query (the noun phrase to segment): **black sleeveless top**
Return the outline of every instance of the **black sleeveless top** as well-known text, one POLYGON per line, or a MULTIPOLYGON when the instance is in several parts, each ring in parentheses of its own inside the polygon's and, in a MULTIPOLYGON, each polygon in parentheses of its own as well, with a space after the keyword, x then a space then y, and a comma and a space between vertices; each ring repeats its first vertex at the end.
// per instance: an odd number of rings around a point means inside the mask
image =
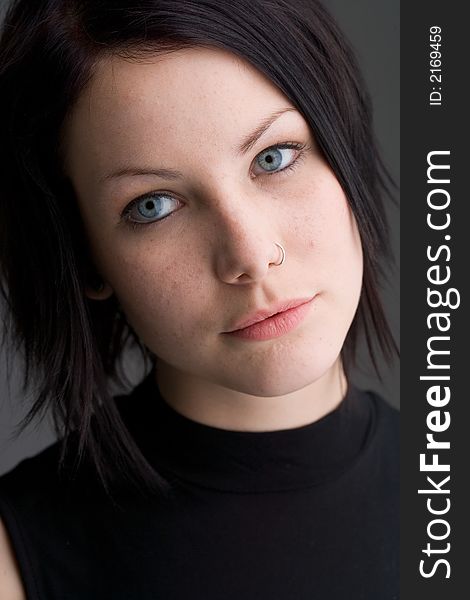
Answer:
POLYGON ((12 540, 28 600, 327 600, 398 600, 399 484, 398 412, 373 392, 363 392, 352 386, 336 410, 307 426, 268 432, 234 432, 197 423, 175 411, 160 396, 153 371, 130 395, 115 399, 129 429, 153 468, 173 482, 171 499, 124 494, 116 507, 100 489, 91 473, 66 484, 57 476, 58 442, 0 477, 0 514, 12 540))

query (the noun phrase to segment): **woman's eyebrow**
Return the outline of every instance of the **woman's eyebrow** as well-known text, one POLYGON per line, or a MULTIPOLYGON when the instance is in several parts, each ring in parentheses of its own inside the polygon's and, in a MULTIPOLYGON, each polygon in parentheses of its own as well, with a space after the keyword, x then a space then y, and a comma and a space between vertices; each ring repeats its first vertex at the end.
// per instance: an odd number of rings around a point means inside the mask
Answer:
POLYGON ((133 167, 124 167, 105 175, 99 181, 103 183, 111 179, 129 176, 141 176, 152 175, 169 180, 183 179, 183 174, 179 171, 165 168, 149 169, 145 169, 133 167))
MULTIPOLYGON (((126 166, 105 175, 100 179, 100 184, 109 180, 129 176, 144 176, 151 175, 168 180, 176 180, 185 178, 179 170, 164 168, 149 169, 126 166)), ((257 126, 255 130, 248 134, 241 142, 237 148, 237 153, 242 155, 249 151, 259 139, 282 114, 292 111, 296 112, 296 109, 292 107, 285 107, 264 118, 262 122, 257 126)))
POLYGON ((262 121, 255 130, 246 136, 238 147, 236 152, 239 154, 244 154, 250 150, 258 140, 267 130, 274 122, 277 119, 283 114, 287 112, 292 111, 297 112, 294 107, 287 107, 277 111, 273 113, 262 121))

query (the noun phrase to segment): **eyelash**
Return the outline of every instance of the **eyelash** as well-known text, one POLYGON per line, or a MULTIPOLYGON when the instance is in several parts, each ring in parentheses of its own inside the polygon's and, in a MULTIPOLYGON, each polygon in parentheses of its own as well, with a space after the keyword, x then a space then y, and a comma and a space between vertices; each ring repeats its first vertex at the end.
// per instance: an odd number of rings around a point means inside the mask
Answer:
MULTIPOLYGON (((290 164, 282 169, 277 171, 263 173, 263 175, 271 177, 274 176, 281 176, 286 175, 295 170, 300 164, 305 157, 306 152, 311 148, 308 144, 295 142, 285 142, 272 145, 262 150, 255 158, 270 150, 287 149, 297 150, 298 154, 290 164)), ((146 198, 151 197, 152 192, 138 197, 131 202, 124 210, 121 215, 121 220, 134 231, 146 227, 150 227, 153 225, 157 225, 171 215, 172 213, 160 219, 146 223, 137 222, 130 219, 130 214, 133 208, 137 203, 146 198)), ((261 175, 255 175, 254 179, 258 178, 261 175)), ((171 194, 164 194, 169 196, 171 194)))

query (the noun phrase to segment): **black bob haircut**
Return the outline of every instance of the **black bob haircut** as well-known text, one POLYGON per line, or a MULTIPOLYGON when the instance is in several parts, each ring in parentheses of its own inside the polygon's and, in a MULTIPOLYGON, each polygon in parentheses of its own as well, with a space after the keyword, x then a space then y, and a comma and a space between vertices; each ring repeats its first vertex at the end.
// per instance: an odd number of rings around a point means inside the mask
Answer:
POLYGON ((75 467, 87 456, 107 491, 112 482, 136 483, 138 488, 165 489, 166 481, 150 467, 123 423, 108 386, 110 380, 124 381, 119 373, 123 348, 129 342, 141 350, 144 360, 155 358, 129 325, 114 295, 105 301, 95 302, 85 296, 85 284, 97 280, 71 186, 62 170, 60 146, 62 123, 93 74, 97 61, 113 55, 133 60, 190 47, 210 47, 228 50, 252 64, 288 97, 309 125, 320 148, 343 189, 356 220, 361 237, 364 259, 363 283, 359 306, 340 355, 347 374, 355 359, 359 336, 364 333, 370 356, 378 374, 377 348, 388 363, 398 351, 386 319, 379 292, 384 266, 392 260, 383 198, 391 198, 394 184, 382 162, 373 133, 371 102, 350 48, 331 16, 317 0, 51 0, 14 0, 6 15, 0 40, 0 163, 2 172, 0 194, 0 289, 8 311, 4 331, 12 335, 16 350, 22 351, 25 366, 23 392, 34 378, 38 391, 20 429, 51 408, 57 434, 62 438, 60 466, 64 465, 73 439, 75 467))

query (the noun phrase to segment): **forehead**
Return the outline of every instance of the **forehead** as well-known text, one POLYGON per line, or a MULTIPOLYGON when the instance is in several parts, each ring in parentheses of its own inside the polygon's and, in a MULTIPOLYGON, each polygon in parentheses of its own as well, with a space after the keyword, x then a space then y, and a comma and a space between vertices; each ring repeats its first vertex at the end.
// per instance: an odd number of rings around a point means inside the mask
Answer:
POLYGON ((88 92, 89 98, 108 103, 116 103, 122 108, 127 106, 129 101, 139 108, 160 107, 161 108, 174 106, 180 109, 190 109, 196 103, 217 108, 221 105, 230 105, 249 100, 267 100, 267 96, 283 100, 283 95, 269 80, 246 61, 227 51, 213 48, 190 48, 138 60, 127 60, 116 56, 107 58, 98 63, 92 84, 88 92))
POLYGON ((272 137, 276 135, 292 140, 302 128, 302 134, 309 135, 308 125, 286 96, 266 77, 248 63, 226 51, 201 48, 183 50, 137 62, 115 57, 104 60, 98 65, 93 78, 64 124, 61 148, 65 170, 76 184, 86 181, 88 188, 99 191, 108 174, 130 166, 141 169, 164 168, 176 170, 189 177, 193 174, 205 177, 210 166, 214 171, 229 165, 238 154, 241 142, 272 115, 289 109, 269 129, 272 137))
POLYGON ((216 140, 220 134, 236 133, 270 113, 292 104, 270 80, 245 61, 228 51, 204 48, 192 48, 134 61, 116 57, 109 57, 99 62, 89 86, 79 99, 66 124, 65 131, 73 137, 82 138, 86 131, 87 141, 98 143, 104 136, 121 137, 138 132, 140 136, 151 137, 157 130, 160 139, 212 136, 216 140))

